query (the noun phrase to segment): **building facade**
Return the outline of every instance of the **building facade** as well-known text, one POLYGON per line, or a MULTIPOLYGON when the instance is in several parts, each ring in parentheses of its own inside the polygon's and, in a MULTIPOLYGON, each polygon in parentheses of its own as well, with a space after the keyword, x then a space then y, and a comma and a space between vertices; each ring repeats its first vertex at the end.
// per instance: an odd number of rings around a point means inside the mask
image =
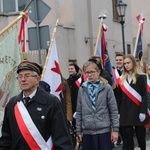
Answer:
MULTIPOLYGON (((103 1, 95 0, 62 0, 64 1, 58 0, 43 0, 43 2, 51 8, 50 12, 46 16, 39 25, 41 26, 48 25, 50 30, 50 35, 51 37, 57 19, 59 19, 59 22, 56 33, 56 42, 59 60, 60 66, 61 71, 64 77, 68 78, 68 62, 75 62, 82 68, 83 63, 88 60, 91 55, 93 55, 99 27, 100 23, 100 19, 98 17, 102 11, 106 13, 107 18, 103 22, 108 28, 105 34, 107 44, 107 48, 113 65, 115 61, 115 52, 123 52, 122 37, 122 32, 121 25, 115 15, 116 15, 115 4, 119 2, 116 0, 107 0, 103 1)), ((144 9, 145 8, 144 4, 139 6, 138 7, 134 5, 138 5, 136 1, 123 0, 127 5, 124 30, 125 36, 125 44, 126 54, 132 54, 133 52, 135 42, 136 32, 138 28, 137 22, 135 16, 141 11, 142 7, 145 11, 145 14, 148 15, 148 8, 144 9)), ((0 20, 0 30, 1 30, 15 19, 19 14, 19 10, 25 6, 18 0, 13 0, 17 9, 11 13, 5 12, 5 6, 7 0, 1 0, 0 3, 1 7, 0 20)), ((41 55, 41 62, 39 62, 39 51, 30 51, 30 47, 28 57, 29 60, 35 61, 44 65, 47 50, 42 50, 41 55)), ((148 52, 149 46, 148 34, 145 40, 144 38, 144 48, 145 46, 148 52)), ((29 27, 36 27, 35 23, 30 20, 29 27)), ((147 22, 145 22, 144 32, 148 31, 147 22)), ((30 1, 27 0, 23 2, 28 3, 30 1)), ((28 13, 33 13, 31 7, 31 11, 28 13)), ((148 4, 150 1, 146 0, 148 4)))

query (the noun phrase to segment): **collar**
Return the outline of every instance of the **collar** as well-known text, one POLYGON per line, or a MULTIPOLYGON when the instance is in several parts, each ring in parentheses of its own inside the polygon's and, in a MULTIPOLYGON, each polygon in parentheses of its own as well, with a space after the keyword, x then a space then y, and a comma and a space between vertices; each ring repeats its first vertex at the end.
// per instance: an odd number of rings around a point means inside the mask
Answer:
MULTIPOLYGON (((35 96, 37 89, 27 97, 30 97, 31 100, 33 96, 35 96)), ((25 96, 23 92, 23 94, 23 99, 25 96)))
POLYGON ((117 70, 123 71, 123 68, 119 69, 121 68, 116 67, 117 70))
POLYGON ((131 83, 132 79, 130 75, 128 73, 127 76, 127 80, 129 84, 131 83))
POLYGON ((93 83, 91 83, 88 79, 88 83, 86 84, 91 85, 99 85, 100 84, 100 80, 98 80, 93 83))

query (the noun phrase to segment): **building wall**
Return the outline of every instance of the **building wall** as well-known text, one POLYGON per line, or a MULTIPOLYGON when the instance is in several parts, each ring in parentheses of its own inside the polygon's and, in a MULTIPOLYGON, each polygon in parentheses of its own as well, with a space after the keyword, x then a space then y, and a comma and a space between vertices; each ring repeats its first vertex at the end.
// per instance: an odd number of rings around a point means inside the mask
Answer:
MULTIPOLYGON (((57 28, 56 37, 56 42, 58 53, 61 71, 64 77, 68 78, 68 60, 76 60, 78 65, 82 68, 83 63, 88 60, 89 56, 93 55, 100 21, 98 18, 100 11, 105 10, 107 11, 107 18, 103 22, 109 27, 105 35, 106 40, 108 44, 108 49, 111 60, 114 66, 115 52, 123 52, 122 45, 122 34, 121 27, 120 23, 113 21, 112 1, 108 0, 103 1, 95 0, 55 0, 50 1, 48 0, 42 0, 53 9, 51 10, 44 19, 39 26, 49 25, 50 31, 51 36, 57 19, 59 19, 59 24, 57 28)), ((123 1, 128 4, 125 20, 125 26, 124 30, 125 34, 125 45, 130 44, 133 50, 133 35, 132 37, 133 28, 131 20, 132 20, 131 9, 131 4, 130 6, 131 1, 127 0, 123 1)), ((0 29, 11 22, 13 17, 2 17, 0 19, 4 20, 0 29)), ((33 61, 33 60, 38 61, 38 57, 37 52, 30 52, 30 56, 28 58, 33 61), (32 54, 36 53, 36 55, 32 54)), ((30 20, 29 27, 33 27, 36 25, 30 20)), ((42 65, 45 61, 45 57, 42 56, 42 65)), ((43 54, 46 56, 46 53, 43 54)))

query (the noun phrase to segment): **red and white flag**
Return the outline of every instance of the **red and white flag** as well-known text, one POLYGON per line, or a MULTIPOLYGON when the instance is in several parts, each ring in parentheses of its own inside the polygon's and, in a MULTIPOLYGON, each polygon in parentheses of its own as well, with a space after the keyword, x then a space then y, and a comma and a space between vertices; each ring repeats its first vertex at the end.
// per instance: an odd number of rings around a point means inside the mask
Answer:
POLYGON ((47 58, 48 60, 47 66, 46 66, 44 75, 43 80, 44 81, 48 83, 51 87, 51 94, 53 94, 59 97, 60 92, 61 94, 62 88, 61 79, 60 70, 58 58, 56 43, 55 38, 51 49, 50 52, 49 58, 47 58))
POLYGON ((141 30, 143 30, 143 26, 144 24, 145 18, 142 12, 141 14, 139 14, 136 18, 138 21, 140 25, 141 30))
POLYGON ((29 17, 27 13, 25 13, 25 17, 22 18, 21 22, 20 29, 18 37, 18 44, 21 45, 22 45, 22 52, 27 52, 26 41, 27 37, 26 39, 27 31, 27 24, 29 21, 29 17))

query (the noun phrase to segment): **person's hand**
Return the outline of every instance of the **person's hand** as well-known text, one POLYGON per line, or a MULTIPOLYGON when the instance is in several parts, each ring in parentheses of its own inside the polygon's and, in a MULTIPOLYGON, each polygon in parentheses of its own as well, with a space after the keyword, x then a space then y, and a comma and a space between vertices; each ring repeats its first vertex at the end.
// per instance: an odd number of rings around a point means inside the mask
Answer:
POLYGON ((68 120, 70 125, 72 126, 72 121, 70 120, 68 120))
POLYGON ((114 130, 111 134, 111 142, 113 143, 117 141, 118 139, 119 133, 115 131, 114 130))
POLYGON ((82 142, 82 135, 77 135, 76 139, 78 142, 78 143, 82 142))
POLYGON ((146 116, 144 113, 140 113, 139 116, 140 121, 143 122, 145 120, 146 116))
POLYGON ((76 119, 76 111, 73 115, 73 118, 76 119))

